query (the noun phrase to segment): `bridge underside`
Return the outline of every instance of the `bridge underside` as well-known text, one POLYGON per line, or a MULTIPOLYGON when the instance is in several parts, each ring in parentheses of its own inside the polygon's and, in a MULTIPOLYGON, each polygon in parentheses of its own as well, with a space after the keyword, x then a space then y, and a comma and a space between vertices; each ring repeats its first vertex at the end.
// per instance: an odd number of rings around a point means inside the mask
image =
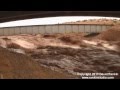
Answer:
POLYGON ((28 19, 37 18, 48 17, 63 16, 98 16, 113 17, 118 17, 119 19, 120 15, 120 11, 0 11, 0 23, 5 22, 19 20, 28 19))

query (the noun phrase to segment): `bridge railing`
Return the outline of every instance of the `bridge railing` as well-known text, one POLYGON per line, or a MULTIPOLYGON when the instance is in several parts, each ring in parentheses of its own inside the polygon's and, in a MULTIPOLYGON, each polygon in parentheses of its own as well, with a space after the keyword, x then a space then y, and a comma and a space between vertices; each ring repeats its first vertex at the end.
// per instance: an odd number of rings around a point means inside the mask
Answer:
POLYGON ((25 26, 9 27, 0 28, 0 33, 1 37, 3 35, 10 35, 25 34, 40 34, 38 33, 44 34, 48 34, 63 33, 72 33, 72 32, 76 33, 80 32, 87 33, 99 33, 108 29, 113 26, 111 25, 101 25, 93 24, 89 25, 88 23, 88 25, 84 24, 57 24, 55 25, 41 25, 25 26))

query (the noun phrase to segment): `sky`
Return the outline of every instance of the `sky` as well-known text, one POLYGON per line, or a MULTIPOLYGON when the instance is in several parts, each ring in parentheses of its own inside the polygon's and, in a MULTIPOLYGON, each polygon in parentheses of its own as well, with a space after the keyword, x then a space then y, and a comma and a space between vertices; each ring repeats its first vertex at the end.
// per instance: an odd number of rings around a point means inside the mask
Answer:
POLYGON ((0 23, 0 27, 7 27, 22 26, 37 25, 44 25, 48 24, 46 25, 51 24, 58 24, 59 23, 60 24, 61 23, 75 21, 83 20, 94 19, 99 19, 103 18, 112 19, 120 19, 120 18, 106 17, 99 17, 85 16, 71 16, 73 17, 69 16, 65 16, 67 17, 54 17, 40 18, 30 19, 24 20, 14 21, 10 22, 0 23))

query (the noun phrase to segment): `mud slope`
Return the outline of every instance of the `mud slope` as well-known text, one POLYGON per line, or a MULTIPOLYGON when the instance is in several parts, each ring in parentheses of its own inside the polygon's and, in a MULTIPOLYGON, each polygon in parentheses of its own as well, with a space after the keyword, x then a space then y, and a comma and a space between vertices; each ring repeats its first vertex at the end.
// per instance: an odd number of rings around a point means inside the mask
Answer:
POLYGON ((120 26, 115 26, 110 29, 103 32, 99 35, 96 37, 99 39, 110 41, 120 41, 120 26))
POLYGON ((44 79, 54 79, 59 78, 57 79, 61 78, 59 79, 64 78, 62 79, 67 78, 71 78, 68 75, 59 73, 52 71, 49 69, 43 67, 39 65, 35 62, 33 61, 28 57, 21 54, 11 52, 6 49, 0 47, 0 79, 37 79, 35 78, 44 79))

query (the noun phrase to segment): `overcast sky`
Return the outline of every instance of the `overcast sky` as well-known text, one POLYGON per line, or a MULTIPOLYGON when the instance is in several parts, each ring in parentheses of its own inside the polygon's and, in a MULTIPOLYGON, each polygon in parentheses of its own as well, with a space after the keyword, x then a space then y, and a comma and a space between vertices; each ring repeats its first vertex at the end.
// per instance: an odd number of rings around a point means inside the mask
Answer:
MULTIPOLYGON (((24 20, 15 21, 3 23, 0 23, 0 27, 6 27, 21 26, 35 25, 39 25, 52 24, 56 24, 66 22, 76 21, 80 20, 93 19, 108 18, 106 17, 89 17, 85 16, 87 17, 81 16, 75 16, 73 17, 69 16, 67 17, 55 17, 41 18, 32 19, 24 20)), ((107 19, 120 19, 118 18, 114 18, 110 17, 107 19)))

